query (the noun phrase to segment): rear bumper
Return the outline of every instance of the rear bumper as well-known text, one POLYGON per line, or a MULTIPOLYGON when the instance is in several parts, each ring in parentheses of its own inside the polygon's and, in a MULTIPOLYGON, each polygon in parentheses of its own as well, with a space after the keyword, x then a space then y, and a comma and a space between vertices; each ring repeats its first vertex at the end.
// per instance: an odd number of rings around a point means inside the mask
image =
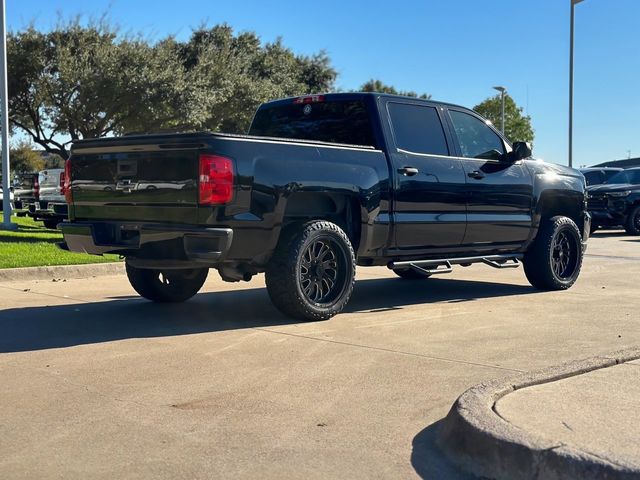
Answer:
POLYGON ((74 223, 65 222, 59 226, 63 234, 65 243, 60 247, 72 251, 100 255, 107 253, 119 253, 148 259, 188 261, 206 264, 214 264, 223 260, 230 248, 233 238, 233 231, 228 228, 208 228, 204 227, 163 224, 151 224, 127 222, 89 223, 78 222, 74 223))
POLYGON ((34 218, 58 218, 63 219, 68 217, 68 206, 66 203, 62 203, 39 201, 28 205, 27 209, 30 216, 34 218))

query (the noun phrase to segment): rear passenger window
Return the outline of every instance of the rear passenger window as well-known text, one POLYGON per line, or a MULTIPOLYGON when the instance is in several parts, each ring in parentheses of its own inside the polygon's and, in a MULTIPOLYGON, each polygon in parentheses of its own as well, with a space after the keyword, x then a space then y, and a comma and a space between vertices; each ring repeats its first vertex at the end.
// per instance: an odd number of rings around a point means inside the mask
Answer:
POLYGON ((389 103, 388 108, 397 147, 410 152, 424 154, 449 155, 449 151, 447 145, 443 128, 437 111, 434 107, 409 104, 389 103))

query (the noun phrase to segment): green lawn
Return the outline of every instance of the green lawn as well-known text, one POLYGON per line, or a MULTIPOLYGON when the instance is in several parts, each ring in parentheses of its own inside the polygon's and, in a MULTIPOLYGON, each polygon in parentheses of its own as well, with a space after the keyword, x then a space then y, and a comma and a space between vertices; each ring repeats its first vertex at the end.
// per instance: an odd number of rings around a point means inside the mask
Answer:
POLYGON ((76 253, 61 250, 54 245, 63 239, 61 232, 57 230, 46 229, 41 222, 35 222, 29 217, 15 217, 11 220, 19 225, 18 231, 6 231, 0 230, 0 268, 64 265, 111 262, 119 260, 117 255, 96 256, 76 253))

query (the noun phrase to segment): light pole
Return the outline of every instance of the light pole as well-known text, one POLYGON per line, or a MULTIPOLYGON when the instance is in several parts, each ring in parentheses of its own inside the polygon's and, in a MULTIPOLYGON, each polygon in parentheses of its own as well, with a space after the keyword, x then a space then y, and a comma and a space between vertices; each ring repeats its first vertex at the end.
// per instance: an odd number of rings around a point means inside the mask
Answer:
POLYGON ((569 84, 569 128, 568 151, 568 164, 571 168, 573 164, 572 154, 573 146, 573 90, 574 58, 574 13, 575 5, 585 0, 570 0, 571 5, 570 14, 570 51, 569 84))
POLYGON ((494 86, 493 88, 501 93, 501 131, 504 135, 505 127, 505 98, 506 88, 502 86, 494 86))
POLYGON ((0 229, 11 230, 15 230, 18 226, 11 222, 10 187, 10 176, 9 147, 8 142, 9 138, 8 131, 9 126, 8 117, 8 98, 7 75, 6 37, 5 14, 5 0, 0 0, 0 93, 1 97, 0 104, 0 122, 2 149, 2 163, 3 205, 3 222, 0 227, 0 229))

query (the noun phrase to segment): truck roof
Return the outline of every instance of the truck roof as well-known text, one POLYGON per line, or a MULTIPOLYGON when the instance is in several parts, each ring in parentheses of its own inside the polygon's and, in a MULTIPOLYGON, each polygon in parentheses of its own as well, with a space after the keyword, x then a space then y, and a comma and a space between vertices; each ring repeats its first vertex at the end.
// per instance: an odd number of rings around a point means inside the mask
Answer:
POLYGON ((423 102, 431 104, 463 108, 469 110, 469 108, 451 103, 427 99, 422 99, 417 97, 413 97, 377 92, 342 92, 338 93, 326 93, 310 94, 284 98, 266 102, 262 105, 269 105, 288 104, 297 99, 308 97, 322 97, 326 100, 347 99, 353 99, 373 97, 378 98, 384 97, 423 102))

